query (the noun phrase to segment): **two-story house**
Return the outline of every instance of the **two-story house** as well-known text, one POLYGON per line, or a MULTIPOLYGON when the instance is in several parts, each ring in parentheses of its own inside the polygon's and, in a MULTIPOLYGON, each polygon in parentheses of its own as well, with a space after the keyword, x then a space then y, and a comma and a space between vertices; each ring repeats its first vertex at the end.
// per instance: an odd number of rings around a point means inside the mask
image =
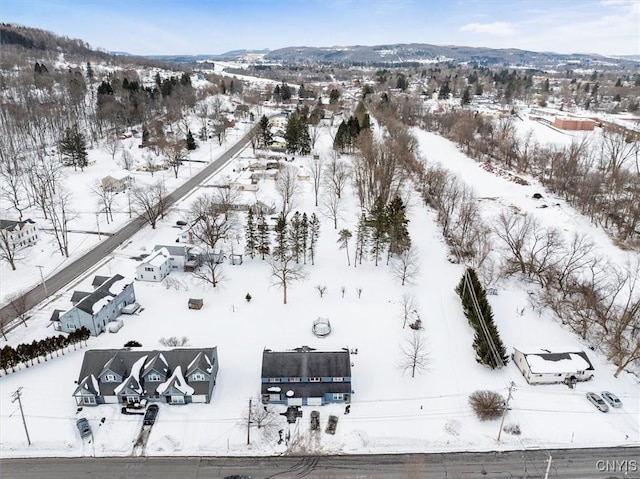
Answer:
POLYGON ((172 267, 171 256, 166 248, 161 248, 154 251, 136 267, 136 279, 143 281, 160 282, 171 272, 172 267))
POLYGON ((94 291, 89 293, 78 291, 74 292, 72 299, 73 307, 67 311, 54 314, 51 319, 54 323, 56 329, 65 332, 72 332, 84 326, 95 336, 105 331, 108 323, 115 320, 121 314, 122 308, 135 302, 135 294, 133 283, 121 275, 117 274, 109 278, 96 276, 94 280, 94 291))
POLYGON ((261 396, 263 404, 270 403, 292 405, 323 405, 329 403, 349 403, 351 399, 351 364, 348 350, 332 351, 317 351, 306 346, 287 351, 273 351, 266 348, 263 353, 261 380, 261 396))
POLYGON ((143 399, 170 404, 209 403, 213 395, 219 366, 216 346, 209 348, 184 348, 162 351, 145 351, 121 349, 101 350, 90 350, 85 353, 76 388, 73 394, 77 404, 89 406, 110 403, 135 404, 143 399))
POLYGON ((25 247, 35 244, 39 238, 36 224, 32 219, 27 219, 23 221, 19 221, 0 219, 0 232, 4 246, 14 250, 18 250, 25 247))

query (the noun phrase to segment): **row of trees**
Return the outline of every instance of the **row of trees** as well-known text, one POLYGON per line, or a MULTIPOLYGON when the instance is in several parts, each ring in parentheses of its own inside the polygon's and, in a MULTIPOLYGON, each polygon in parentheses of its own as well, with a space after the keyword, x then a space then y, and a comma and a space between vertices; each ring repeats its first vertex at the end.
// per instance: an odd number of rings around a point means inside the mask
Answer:
POLYGON ((76 344, 82 346, 82 341, 86 342, 90 335, 88 328, 83 327, 65 336, 61 335, 48 337, 40 340, 35 340, 31 343, 21 343, 14 348, 8 344, 0 350, 0 368, 7 374, 11 368, 11 372, 15 372, 15 368, 22 363, 27 367, 34 364, 34 360, 40 363, 40 358, 44 357, 44 361, 48 361, 47 355, 52 358, 54 352, 58 357, 60 351, 64 356, 64 349, 72 345, 76 348, 76 344))

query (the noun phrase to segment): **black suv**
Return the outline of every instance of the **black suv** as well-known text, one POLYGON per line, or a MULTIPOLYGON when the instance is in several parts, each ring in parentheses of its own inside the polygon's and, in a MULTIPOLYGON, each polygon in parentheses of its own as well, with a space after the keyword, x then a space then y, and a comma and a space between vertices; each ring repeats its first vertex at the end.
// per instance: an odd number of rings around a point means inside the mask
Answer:
POLYGON ((153 405, 149 405, 144 416, 143 423, 143 425, 148 426, 152 426, 155 422, 158 413, 159 407, 155 404, 151 404, 153 405))

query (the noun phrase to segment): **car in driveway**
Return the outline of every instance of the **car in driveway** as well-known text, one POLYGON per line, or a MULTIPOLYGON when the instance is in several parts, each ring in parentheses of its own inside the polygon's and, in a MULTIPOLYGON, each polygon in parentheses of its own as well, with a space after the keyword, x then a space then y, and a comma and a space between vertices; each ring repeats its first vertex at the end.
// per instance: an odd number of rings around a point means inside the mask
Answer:
POLYGON ((622 407, 622 401, 614 394, 608 391, 603 391, 601 394, 602 398, 612 407, 617 408, 622 407))
POLYGON ((597 394, 592 392, 588 392, 586 395, 587 398, 599 411, 604 412, 608 412, 609 408, 605 401, 597 394))
POLYGON ((82 439, 92 435, 92 431, 88 421, 86 418, 80 418, 76 421, 76 425, 80 433, 82 439))
POLYGON ((149 405, 145 413, 143 421, 143 425, 146 426, 152 426, 155 422, 158 412, 159 408, 157 404, 152 404, 150 405, 149 405))

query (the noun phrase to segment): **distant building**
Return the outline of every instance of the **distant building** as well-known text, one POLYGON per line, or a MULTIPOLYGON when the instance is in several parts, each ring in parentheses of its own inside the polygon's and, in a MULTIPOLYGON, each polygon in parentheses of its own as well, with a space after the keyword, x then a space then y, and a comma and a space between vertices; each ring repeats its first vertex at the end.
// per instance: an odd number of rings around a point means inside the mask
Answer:
POLYGON ((594 130, 596 124, 595 120, 586 118, 562 117, 555 117, 553 122, 553 126, 559 129, 568 130, 573 130, 571 131, 579 130, 590 131, 594 130))
POLYGON ((121 176, 116 176, 118 177, 108 176, 102 178, 101 183, 102 188, 106 191, 114 192, 118 193, 123 192, 131 185, 132 179, 130 175, 125 175, 121 176))
POLYGON ((4 244, 3 246, 17 250, 35 244, 39 238, 36 224, 32 219, 27 219, 23 221, 19 221, 0 219, 0 231, 2 236, 1 240, 4 244))
POLYGON ((93 283, 96 284, 94 291, 90 293, 75 291, 72 299, 73 307, 65 312, 52 315, 51 319, 57 330, 69 333, 77 330, 84 326, 89 330, 91 335, 96 336, 105 331, 109 322, 116 320, 124 307, 135 302, 135 294, 133 283, 121 275, 117 274, 109 278, 101 277, 105 281, 93 283))
POLYGON ((270 403, 290 405, 323 405, 329 403, 349 403, 351 399, 351 369, 350 356, 348 350, 332 351, 317 351, 306 346, 289 351, 274 351, 267 349, 263 352, 261 380, 261 396, 263 404, 270 403))
POLYGON ((78 406, 92 406, 109 403, 135 404, 144 399, 171 404, 207 403, 211 401, 216 383, 218 370, 217 347, 207 348, 185 348, 162 351, 146 351, 122 349, 98 350, 86 351, 73 395, 78 406))

